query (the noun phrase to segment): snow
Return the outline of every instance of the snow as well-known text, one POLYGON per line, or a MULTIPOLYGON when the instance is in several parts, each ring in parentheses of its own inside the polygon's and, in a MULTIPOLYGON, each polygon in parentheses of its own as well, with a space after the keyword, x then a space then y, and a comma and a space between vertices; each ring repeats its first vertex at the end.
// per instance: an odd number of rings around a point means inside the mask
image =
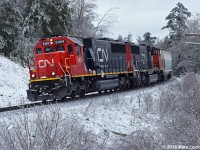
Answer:
POLYGON ((24 68, 18 64, 2 56, 0 56, 0 79, 0 107, 6 107, 8 106, 20 104, 20 103, 25 102, 27 103, 28 101, 26 97, 26 91, 28 87, 27 82, 28 84, 28 69, 26 68, 24 68))
MULTIPOLYGON (((136 131, 141 130, 147 130, 152 131, 158 133, 160 117, 158 111, 158 105, 159 101, 162 91, 167 89, 168 87, 178 83, 181 81, 179 78, 173 78, 166 82, 165 83, 141 88, 128 91, 122 91, 122 92, 98 95, 95 97, 81 98, 77 100, 69 101, 48 106, 37 106, 43 111, 48 111, 50 106, 51 107, 59 108, 65 118, 73 117, 79 121, 80 125, 84 126, 86 131, 92 131, 96 135, 104 135, 105 132, 109 132, 109 140, 108 144, 112 144, 114 140, 120 137, 120 135, 128 135, 136 131)), ((23 101, 28 103, 26 97, 26 93, 28 77, 28 69, 24 68, 17 64, 1 56, 0 57, 1 60, 0 65, 0 107, 4 107, 10 105, 16 105, 23 101)), ((11 121, 20 115, 23 115, 23 110, 19 110, 17 111, 1 113, 0 117, 0 121, 5 120, 11 121)), ((33 110, 36 108, 26 109, 31 119, 36 112, 33 110)))
MULTIPOLYGON (((134 132, 140 130, 146 130, 154 132, 158 134, 160 117, 159 118, 157 107, 161 93, 163 90, 167 89, 168 86, 172 86, 178 82, 181 82, 175 78, 162 84, 146 87, 141 88, 123 92, 98 95, 97 97, 86 98, 70 101, 65 102, 47 106, 37 106, 42 111, 48 112, 52 108, 59 108, 61 112, 64 116, 64 118, 73 118, 78 120, 80 126, 84 126, 85 131, 90 131, 99 137, 99 141, 107 133, 109 133, 108 146, 111 146, 116 139, 118 140, 122 135, 129 135, 134 132), (153 107, 147 112, 146 106, 145 99, 151 99, 152 96, 153 107)), ((17 111, 1 113, 0 117, 0 121, 4 120, 11 121, 20 116, 24 114, 24 110, 17 110, 17 111)), ((30 118, 34 118, 36 108, 31 108, 26 110, 30 118)))
POLYGON ((73 115, 77 119, 81 122, 81 124, 85 127, 86 131, 91 131, 97 135, 100 135, 106 131, 110 131, 110 145, 113 140, 121 136, 117 135, 128 135, 138 130, 147 130, 155 132, 158 131, 160 118, 158 111, 158 104, 160 96, 162 91, 167 89, 168 86, 172 86, 178 82, 181 82, 175 78, 163 84, 157 85, 150 87, 146 87, 129 91, 120 92, 115 94, 115 93, 108 95, 102 95, 95 98, 90 98, 71 102, 63 104, 62 105, 58 104, 58 106, 66 117, 73 115), (152 98, 152 109, 147 112, 145 100, 146 95, 146 99, 150 99, 150 95, 152 98))

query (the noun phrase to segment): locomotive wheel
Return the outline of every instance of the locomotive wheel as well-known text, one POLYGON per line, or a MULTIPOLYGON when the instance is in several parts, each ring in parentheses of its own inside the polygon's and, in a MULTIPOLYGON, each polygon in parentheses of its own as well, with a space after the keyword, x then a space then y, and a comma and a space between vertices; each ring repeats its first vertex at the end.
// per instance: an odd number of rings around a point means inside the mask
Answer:
POLYGON ((118 87, 121 92, 123 89, 123 85, 119 85, 119 87, 118 87))
POLYGON ((75 98, 76 96, 75 92, 73 91, 70 96, 71 98, 75 98))
POLYGON ((161 81, 165 81, 165 75, 161 75, 161 81))
POLYGON ((33 99, 33 101, 37 101, 38 93, 39 92, 34 92, 33 99))
POLYGON ((124 88, 124 90, 128 90, 130 88, 129 83, 125 83, 123 90, 124 88))
POLYGON ((79 97, 84 97, 85 95, 85 90, 81 90, 79 93, 79 97))
MULTIPOLYGON (((66 100, 66 97, 64 97, 60 100, 66 100)), ((56 100, 55 99, 55 101, 56 101, 56 100)))
POLYGON ((173 76, 172 75, 170 72, 168 75, 168 79, 169 79, 173 76))
POLYGON ((46 99, 41 102, 45 103, 47 102, 47 99, 46 99))

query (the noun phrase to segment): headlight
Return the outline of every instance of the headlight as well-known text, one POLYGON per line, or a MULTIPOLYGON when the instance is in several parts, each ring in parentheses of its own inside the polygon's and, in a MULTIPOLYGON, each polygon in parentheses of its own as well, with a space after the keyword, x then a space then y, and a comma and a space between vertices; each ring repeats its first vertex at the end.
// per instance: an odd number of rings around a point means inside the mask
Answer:
POLYGON ((55 72, 52 72, 53 77, 55 74, 55 72))
POLYGON ((32 74, 32 78, 36 77, 35 76, 35 74, 32 74))

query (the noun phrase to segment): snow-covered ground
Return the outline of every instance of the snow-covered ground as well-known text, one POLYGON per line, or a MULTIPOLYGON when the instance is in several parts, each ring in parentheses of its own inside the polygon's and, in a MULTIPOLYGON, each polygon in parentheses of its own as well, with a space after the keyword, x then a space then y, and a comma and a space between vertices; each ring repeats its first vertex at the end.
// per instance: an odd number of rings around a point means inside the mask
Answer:
MULTIPOLYGON (((73 117, 79 121, 80 125, 82 125, 86 131, 92 131, 93 133, 101 138, 109 135, 109 140, 108 145, 113 143, 113 140, 117 139, 124 135, 129 135, 135 131, 142 130, 146 130, 157 133, 159 126, 159 122, 160 120, 158 111, 159 111, 158 105, 162 91, 167 89, 168 86, 172 86, 181 80, 177 78, 174 78, 162 84, 151 86, 133 90, 117 93, 113 93, 106 95, 99 95, 95 98, 87 98, 71 101, 64 103, 60 104, 56 104, 49 106, 40 106, 44 112, 50 108, 47 107, 55 107, 60 109, 65 118, 73 117)), ((22 100, 28 102, 26 99, 26 94, 28 75, 28 70, 13 62, 5 58, 0 56, 1 61, 0 62, 0 107, 19 104, 22 100)), ((11 121, 23 113, 20 109, 18 111, 2 113, 0 115, 0 121, 9 119, 7 120, 11 121)), ((35 115, 34 108, 29 108, 31 109, 27 109, 30 116, 35 115)))
MULTIPOLYGON (((48 111, 50 106, 51 107, 59 108, 61 112, 64 116, 64 118, 68 118, 72 117, 79 121, 79 125, 84 126, 85 131, 91 131, 101 139, 109 135, 108 142, 108 146, 112 145, 114 141, 124 135, 128 135, 136 131, 141 130, 147 130, 153 132, 158 133, 160 120, 158 111, 159 111, 158 104, 159 106, 159 101, 162 91, 167 89, 168 86, 172 86, 181 81, 177 78, 174 78, 162 84, 136 89, 130 91, 126 91, 118 93, 111 93, 107 95, 99 95, 95 98, 87 98, 70 101, 60 104, 56 104, 49 106, 40 106, 42 111, 48 111)), ((19 71, 17 77, 7 84, 6 85, 7 91, 3 90, 6 96, 2 96, 2 99, 7 97, 13 103, 17 102, 18 103, 17 99, 25 99, 26 95, 26 69, 21 68, 19 65, 12 63, 13 66, 16 65, 16 67, 19 71), (17 101, 13 101, 14 98, 17 101)), ((23 113, 19 110, 14 112, 1 113, 0 120, 7 120, 11 121, 23 113)), ((31 119, 35 113, 34 108, 30 108, 28 112, 31 119)), ((12 74, 13 69, 8 70, 12 74)), ((14 75, 10 75, 11 79, 14 75)), ((9 61, 4 58, 6 62, 9 61)))
POLYGON ((66 116, 73 116, 80 121, 87 131, 91 131, 98 135, 105 135, 105 132, 110 133, 109 136, 111 141, 110 142, 117 138, 119 138, 123 135, 128 135, 136 131, 140 130, 144 130, 154 132, 158 131, 160 118, 159 113, 159 100, 162 92, 167 89, 168 86, 172 86, 180 81, 174 78, 169 81, 163 84, 155 85, 152 87, 146 87, 139 89, 132 90, 115 94, 115 93, 108 95, 103 95, 96 98, 92 98, 81 100, 69 102, 63 105, 57 105, 66 116))
POLYGON ((13 62, 10 60, 2 56, 0 56, 0 97, 0 107, 6 107, 12 105, 20 104, 22 101, 27 102, 28 102, 26 96, 26 91, 28 87, 27 85, 28 77, 28 69, 26 68, 24 68, 18 64, 13 62))
MULTIPOLYGON (((84 126, 86 131, 90 131, 99 137, 100 140, 109 136, 107 145, 110 146, 112 145, 114 141, 124 135, 128 135, 136 131, 141 130, 149 131, 153 132, 158 133, 160 120, 157 106, 158 106, 160 96, 161 92, 167 88, 168 86, 172 86, 178 82, 179 82, 176 78, 163 84, 156 86, 137 89, 126 92, 115 93, 107 95, 101 95, 95 98, 86 98, 73 101, 69 101, 65 103, 60 104, 56 104, 48 106, 40 106, 40 110, 48 112, 50 108, 55 107, 56 109, 59 108, 61 112, 65 116, 62 118, 73 118, 78 120, 80 126, 84 126)), ((0 121, 4 120, 14 121, 15 125, 15 119, 24 114, 24 111, 18 110, 19 111, 8 112, 0 114, 0 121)), ((29 108, 28 111, 29 118, 34 118, 35 112, 34 108, 29 108)))

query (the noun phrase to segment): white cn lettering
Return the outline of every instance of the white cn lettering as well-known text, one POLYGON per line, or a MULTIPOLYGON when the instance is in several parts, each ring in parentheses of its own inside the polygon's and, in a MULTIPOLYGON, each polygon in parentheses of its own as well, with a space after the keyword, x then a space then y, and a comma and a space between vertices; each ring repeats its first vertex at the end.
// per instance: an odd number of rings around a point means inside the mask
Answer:
POLYGON ((104 60, 108 61, 108 53, 107 49, 101 48, 97 48, 97 55, 99 62, 104 62, 104 60))
POLYGON ((39 68, 43 68, 47 67, 47 63, 48 64, 52 67, 54 66, 54 59, 52 59, 52 64, 50 61, 46 60, 39 60, 38 63, 39 68))

